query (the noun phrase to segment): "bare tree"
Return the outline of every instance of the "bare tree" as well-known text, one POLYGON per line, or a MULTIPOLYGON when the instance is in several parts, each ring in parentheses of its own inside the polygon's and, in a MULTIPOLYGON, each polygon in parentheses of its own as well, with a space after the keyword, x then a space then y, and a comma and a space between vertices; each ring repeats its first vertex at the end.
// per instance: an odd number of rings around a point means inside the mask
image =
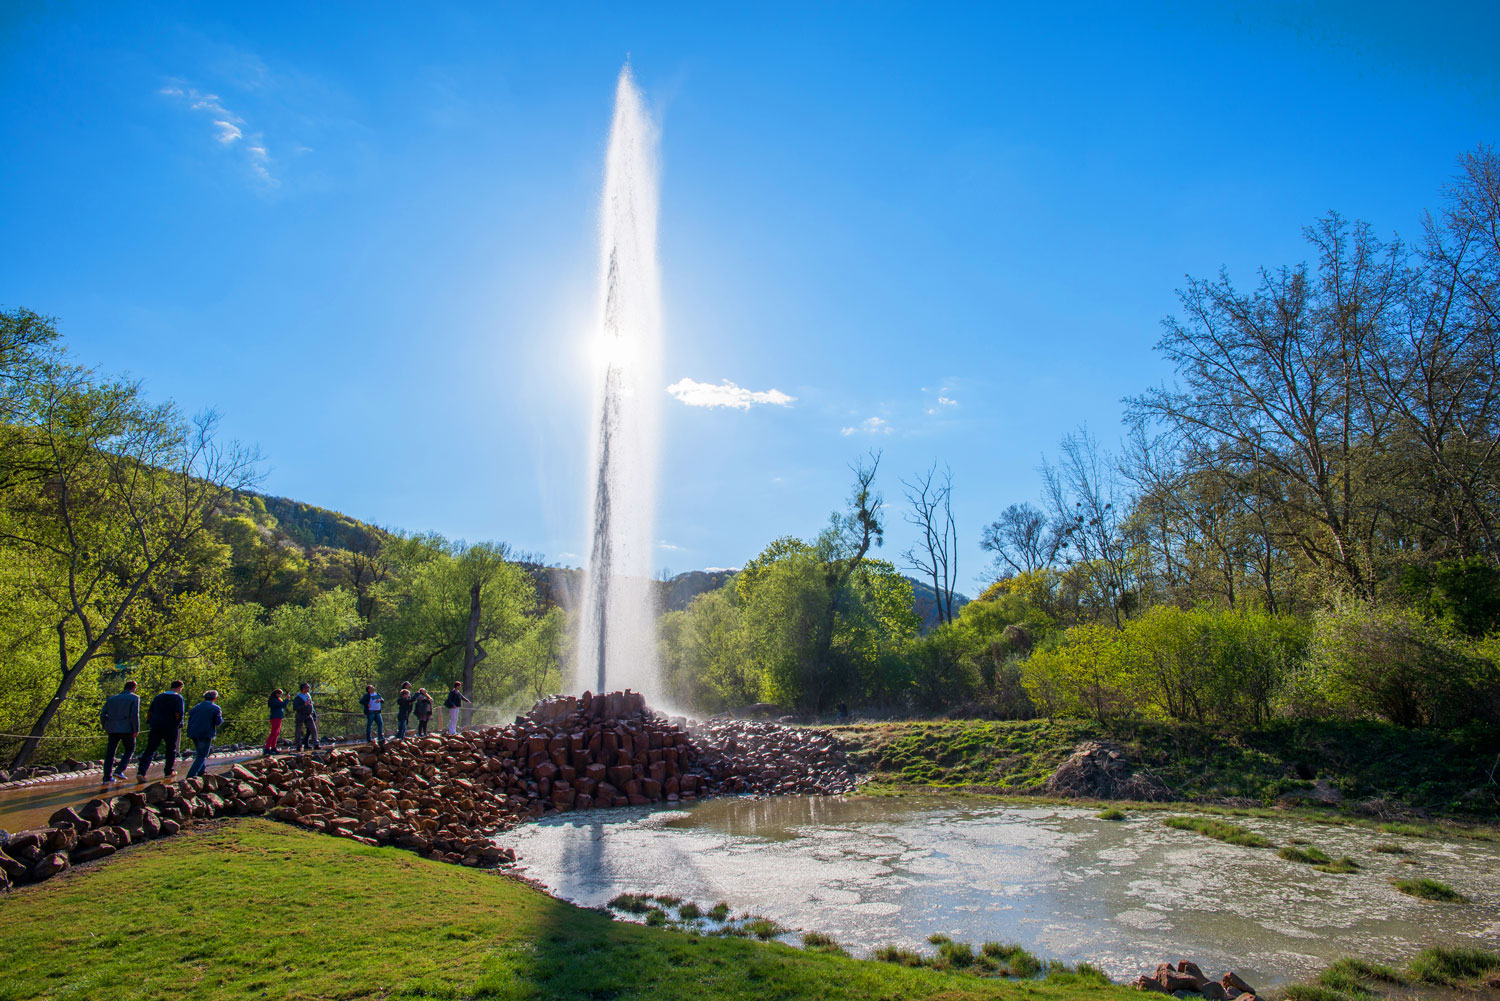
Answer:
POLYGON ((1038 571, 1055 562, 1063 537, 1044 512, 1025 502, 1008 506, 998 518, 984 528, 981 540, 981 548, 995 554, 995 566, 1002 576, 1038 571))
POLYGON ((1129 505, 1114 458, 1100 449, 1097 439, 1083 427, 1062 439, 1060 465, 1042 464, 1044 493, 1062 537, 1059 551, 1072 570, 1087 582, 1096 616, 1106 612, 1116 625, 1121 625, 1126 612, 1132 576, 1124 524, 1129 505))
POLYGON ((957 531, 951 508, 951 469, 945 466, 940 480, 936 464, 912 480, 902 482, 911 511, 905 520, 919 529, 920 541, 906 550, 903 555, 908 567, 927 577, 932 583, 939 623, 953 622, 953 598, 957 576, 957 531))
POLYGON ((1409 285, 1404 251, 1398 243, 1382 244, 1363 223, 1351 226, 1332 214, 1305 233, 1321 257, 1315 275, 1305 266, 1261 272, 1259 286, 1251 293, 1239 292, 1223 274, 1214 282, 1191 279, 1181 297, 1187 319, 1168 318, 1159 348, 1176 365, 1180 384, 1153 390, 1129 401, 1135 419, 1156 423, 1178 436, 1188 454, 1246 471, 1246 482, 1260 485, 1279 528, 1312 564, 1359 593, 1372 593, 1375 543, 1391 515, 1368 488, 1387 475, 1370 443, 1382 440, 1393 422, 1390 406, 1368 392, 1363 354, 1400 307, 1409 285))

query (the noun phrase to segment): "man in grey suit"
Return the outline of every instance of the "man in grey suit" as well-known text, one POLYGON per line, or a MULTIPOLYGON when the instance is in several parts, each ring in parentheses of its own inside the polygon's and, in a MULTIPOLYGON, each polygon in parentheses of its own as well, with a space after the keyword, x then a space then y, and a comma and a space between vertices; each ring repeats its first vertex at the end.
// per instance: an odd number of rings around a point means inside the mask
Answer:
POLYGON ((125 770, 134 751, 136 736, 139 731, 139 699, 135 692, 137 684, 133 679, 125 683, 123 691, 106 699, 102 706, 100 716, 101 724, 107 736, 107 746, 104 762, 103 780, 105 784, 125 779, 125 770), (119 748, 118 771, 115 766, 117 748, 119 748))

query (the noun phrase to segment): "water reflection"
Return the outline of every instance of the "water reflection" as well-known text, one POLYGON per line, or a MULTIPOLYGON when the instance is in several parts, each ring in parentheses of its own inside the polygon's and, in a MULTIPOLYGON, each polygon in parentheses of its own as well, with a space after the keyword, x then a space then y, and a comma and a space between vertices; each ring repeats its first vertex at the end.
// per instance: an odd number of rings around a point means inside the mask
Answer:
POLYGON ((1046 957, 1097 962, 1119 978, 1182 955, 1217 969, 1232 966, 1267 985, 1309 973, 1345 954, 1398 962, 1428 944, 1500 944, 1500 845, 1401 839, 1413 854, 1402 857, 1372 851, 1392 835, 1276 819, 1243 821, 1279 844, 1301 837, 1332 855, 1351 854, 1363 868, 1351 875, 1326 874, 1279 858, 1270 850, 1241 848, 1162 826, 1160 814, 1140 814, 1123 823, 1104 822, 1082 809, 1000 805, 948 800, 853 799, 717 800, 676 811, 620 810, 580 813, 517 829, 500 839, 520 853, 525 872, 563 897, 593 907, 622 892, 669 893, 707 904, 722 900, 797 928, 823 930, 859 952, 887 943, 918 947, 935 931, 977 943, 986 940, 1016 941, 1046 957), (1388 879, 1423 874, 1450 883, 1470 897, 1470 905, 1437 905, 1400 895, 1388 879))

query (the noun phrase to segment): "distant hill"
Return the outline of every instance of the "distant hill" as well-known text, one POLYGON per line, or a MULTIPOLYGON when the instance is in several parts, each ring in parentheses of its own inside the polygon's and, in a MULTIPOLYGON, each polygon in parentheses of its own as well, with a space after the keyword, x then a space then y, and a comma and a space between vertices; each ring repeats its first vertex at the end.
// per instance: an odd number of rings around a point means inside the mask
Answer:
MULTIPOLYGON (((226 508, 225 514, 249 516, 262 530, 277 539, 306 549, 331 548, 369 554, 375 552, 390 533, 344 514, 286 498, 246 491, 226 508)), ((685 610, 696 596, 724 587, 739 571, 717 568, 679 573, 664 581, 658 581, 660 608, 663 612, 685 610)), ((582 599, 583 571, 529 562, 523 564, 531 574, 543 606, 555 605, 571 611, 582 599)), ((935 595, 930 585, 908 576, 914 592, 914 608, 924 634, 938 622, 935 595)), ((965 595, 954 594, 955 613, 971 600, 965 595)))

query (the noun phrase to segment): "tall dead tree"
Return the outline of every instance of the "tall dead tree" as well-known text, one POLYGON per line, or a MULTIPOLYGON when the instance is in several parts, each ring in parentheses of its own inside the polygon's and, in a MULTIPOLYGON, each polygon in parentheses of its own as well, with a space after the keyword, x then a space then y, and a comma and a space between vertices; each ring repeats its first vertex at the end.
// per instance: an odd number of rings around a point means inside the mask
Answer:
POLYGON ((920 533, 918 542, 903 552, 907 567, 930 579, 939 623, 950 623, 953 619, 953 598, 957 576, 957 531, 951 508, 951 469, 945 466, 940 478, 935 464, 912 481, 901 480, 911 509, 905 520, 916 527, 920 533))

